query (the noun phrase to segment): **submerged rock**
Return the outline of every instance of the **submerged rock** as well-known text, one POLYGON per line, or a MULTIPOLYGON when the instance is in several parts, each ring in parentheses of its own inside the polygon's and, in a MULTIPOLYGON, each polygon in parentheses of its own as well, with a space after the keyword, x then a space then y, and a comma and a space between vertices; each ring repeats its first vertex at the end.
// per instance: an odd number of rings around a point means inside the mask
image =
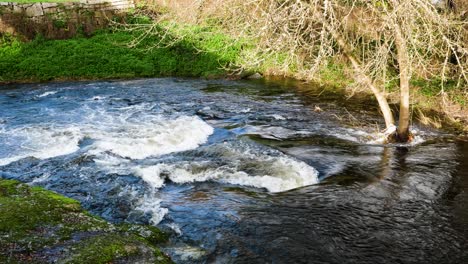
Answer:
POLYGON ((255 73, 253 74, 252 74, 246 77, 246 79, 260 79, 264 77, 259 73, 255 73))
POLYGON ((109 223, 84 211, 77 201, 38 187, 31 187, 17 181, 0 179, 0 263, 157 263, 171 263, 173 262, 155 246, 167 241, 167 236, 156 228, 151 226, 133 225, 117 225, 109 223))

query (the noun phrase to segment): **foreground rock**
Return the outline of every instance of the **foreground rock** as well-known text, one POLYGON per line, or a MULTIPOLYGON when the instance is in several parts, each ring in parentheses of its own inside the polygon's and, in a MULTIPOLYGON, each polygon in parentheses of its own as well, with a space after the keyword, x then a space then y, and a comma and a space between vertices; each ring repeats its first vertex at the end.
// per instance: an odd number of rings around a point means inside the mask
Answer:
POLYGON ((16 181, 0 179, 0 263, 172 263, 170 259, 155 246, 166 241, 168 237, 156 228, 151 226, 131 225, 114 225, 96 217, 83 210, 77 201, 43 189, 39 187, 31 187, 16 181))

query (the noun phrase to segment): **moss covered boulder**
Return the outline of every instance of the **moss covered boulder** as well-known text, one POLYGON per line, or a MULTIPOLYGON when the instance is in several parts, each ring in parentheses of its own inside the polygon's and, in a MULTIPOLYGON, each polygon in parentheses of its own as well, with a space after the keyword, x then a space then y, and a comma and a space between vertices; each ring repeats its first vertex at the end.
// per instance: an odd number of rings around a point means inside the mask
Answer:
POLYGON ((151 226, 133 225, 114 225, 94 216, 83 210, 77 201, 43 189, 39 187, 31 187, 17 181, 0 179, 0 263, 157 263, 172 263, 170 259, 157 248, 158 244, 166 242, 167 236, 156 228, 151 226))

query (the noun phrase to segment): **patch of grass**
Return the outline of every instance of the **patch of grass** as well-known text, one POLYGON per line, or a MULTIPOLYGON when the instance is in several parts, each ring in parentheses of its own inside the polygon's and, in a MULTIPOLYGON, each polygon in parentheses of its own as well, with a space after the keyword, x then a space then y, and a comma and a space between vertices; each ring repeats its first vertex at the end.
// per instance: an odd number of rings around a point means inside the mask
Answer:
MULTIPOLYGON (((428 80, 423 79, 419 79, 411 80, 411 86, 417 88, 417 93, 428 98, 437 98, 440 94, 442 90, 442 80, 436 78, 428 80)), ((468 102, 467 103, 468 98, 464 92, 461 88, 457 86, 457 81, 452 79, 443 82, 443 91, 448 94, 449 98, 458 104, 462 106, 466 106, 468 102)))
POLYGON ((342 63, 336 62, 328 62, 327 64, 320 69, 319 74, 320 82, 324 84, 325 85, 335 87, 345 87, 353 83, 353 80, 349 78, 350 77, 345 74, 345 71, 346 65, 342 63))
POLYGON ((167 76, 212 77, 224 75, 237 59, 241 49, 241 44, 219 32, 212 31, 208 28, 193 26, 172 26, 165 29, 167 34, 155 34, 144 39, 136 47, 129 47, 129 43, 141 34, 141 32, 107 31, 102 31, 90 38, 79 37, 66 40, 46 40, 40 37, 26 44, 10 37, 4 37, 0 46, 0 82, 31 81, 43 81, 67 79, 102 79, 167 76))
MULTIPOLYGON (((414 79, 409 82, 411 86, 419 88, 420 93, 426 96, 435 96, 441 92, 442 88, 442 81, 439 79, 436 78, 428 80, 422 79, 414 79)), ((454 80, 448 80, 443 83, 444 87, 444 91, 449 92, 453 91, 457 89, 457 82, 454 80)))

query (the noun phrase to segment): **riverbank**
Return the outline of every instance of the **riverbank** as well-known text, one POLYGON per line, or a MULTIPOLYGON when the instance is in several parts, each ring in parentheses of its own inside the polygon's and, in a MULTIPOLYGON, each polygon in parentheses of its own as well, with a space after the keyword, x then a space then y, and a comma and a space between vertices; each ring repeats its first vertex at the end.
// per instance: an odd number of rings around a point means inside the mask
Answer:
MULTIPOLYGON (((446 80, 441 87, 441 79, 427 79, 415 78, 410 81, 411 115, 412 119, 417 122, 427 126, 452 132, 452 133, 468 135, 468 95, 465 88, 459 86, 456 80, 446 80)), ((346 64, 342 62, 337 62, 329 65, 323 68, 318 79, 315 80, 317 84, 322 86, 326 89, 342 94, 350 100, 357 95, 370 98, 376 102, 374 94, 366 87, 362 87, 353 80, 351 69, 346 68, 346 64)), ((388 85, 385 90, 388 101, 391 106, 394 113, 399 113, 400 92, 398 83, 395 77, 395 81, 388 85)), ((294 71, 288 74, 296 78, 294 71)))
MULTIPOLYGON (((237 39, 213 25, 196 25, 164 21, 152 28, 152 18, 135 12, 128 15, 124 24, 116 24, 115 27, 97 31, 91 36, 78 35, 74 38, 62 40, 48 40, 38 35, 33 41, 26 42, 9 35, 3 35, 0 40, 0 84, 109 79, 124 79, 173 76, 180 77, 222 78, 235 79, 243 78, 257 72, 257 77, 282 77, 302 79, 310 82, 312 80, 298 74, 291 65, 284 69, 278 68, 281 63, 281 56, 266 58, 255 58, 255 45, 248 41, 237 39), (249 58, 263 63, 251 64, 245 62, 249 58)), ((413 119, 431 127, 448 129, 457 133, 468 133, 468 102, 466 94, 452 81, 446 82, 442 93, 439 80, 413 80, 411 84, 412 96, 412 112, 413 119)), ((319 75, 312 78, 316 84, 349 97, 357 92, 371 98, 375 97, 366 89, 357 89, 352 77, 352 73, 347 67, 345 62, 335 61, 324 66, 319 75)), ((396 81, 386 89, 390 102, 396 105, 399 99, 396 81)))
POLYGON ((170 259, 156 247, 167 240, 167 236, 153 226, 133 225, 114 225, 90 214, 81 208, 79 202, 39 187, 32 187, 14 180, 0 179, 0 263, 49 263, 59 261, 63 263, 119 263, 124 262, 139 263, 172 263, 170 259))
POLYGON ((174 76, 217 78, 225 75, 239 54, 240 43, 233 41, 227 36, 207 28, 195 26, 191 27, 171 27, 169 34, 162 37, 156 35, 147 37, 136 44, 132 42, 143 32, 129 32, 122 30, 107 30, 99 31, 89 38, 82 36, 64 40, 49 40, 39 37, 29 42, 24 42, 10 36, 3 36, 0 45, 0 83, 10 83, 41 82, 59 80, 82 80, 174 76), (173 34, 183 34, 183 38, 179 35, 173 34))

